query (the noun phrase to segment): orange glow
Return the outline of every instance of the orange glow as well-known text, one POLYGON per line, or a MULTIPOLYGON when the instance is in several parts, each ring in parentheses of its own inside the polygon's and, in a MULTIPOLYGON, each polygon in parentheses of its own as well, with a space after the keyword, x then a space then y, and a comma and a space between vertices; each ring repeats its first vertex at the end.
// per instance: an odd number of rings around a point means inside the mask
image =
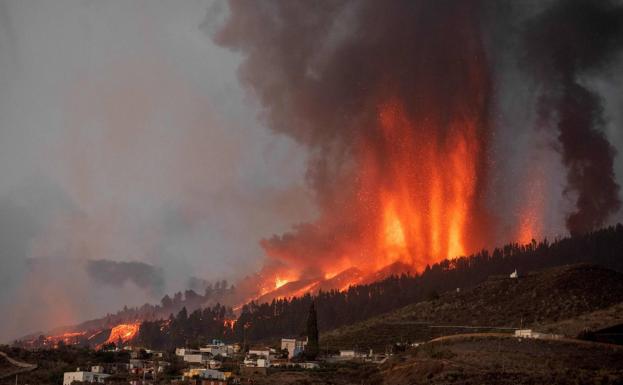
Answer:
POLYGON ((125 343, 133 339, 137 334, 140 328, 140 323, 120 324, 112 328, 110 335, 106 342, 107 343, 117 343, 121 341, 125 343))
MULTIPOLYGON (((363 167, 364 186, 372 186, 377 190, 383 214, 377 244, 372 246, 379 257, 375 269, 381 268, 395 262, 401 262, 411 266, 416 271, 421 271, 427 263, 463 255, 468 249, 466 242, 466 230, 468 215, 473 211, 473 197, 476 187, 476 165, 479 155, 479 147, 477 139, 477 123, 468 119, 456 122, 448 128, 443 140, 433 134, 436 130, 428 129, 418 130, 415 123, 408 117, 400 102, 392 101, 381 106, 379 110, 379 122, 382 134, 381 144, 388 150, 381 153, 391 158, 385 163, 391 173, 385 177, 374 172, 374 167, 363 167), (365 179, 370 178, 369 184, 365 179)), ((362 162, 378 163, 382 160, 371 158, 364 146, 362 162)), ((370 191, 366 191, 365 195, 370 196, 370 191)), ((378 139, 374 146, 379 146, 378 139)))
POLYGON ((224 322, 224 327, 229 329, 233 329, 237 321, 238 320, 234 318, 232 319, 225 319, 224 322))
POLYGON ((275 280, 275 289, 277 289, 288 283, 290 281, 283 279, 278 278, 280 277, 276 277, 275 280))
POLYGON ((526 199, 523 200, 524 203, 519 214, 519 225, 516 237, 516 241, 522 244, 528 244, 534 239, 539 238, 543 231, 542 216, 545 206, 544 198, 545 194, 545 181, 546 177, 544 171, 541 167, 536 166, 530 169, 530 173, 525 188, 526 199))

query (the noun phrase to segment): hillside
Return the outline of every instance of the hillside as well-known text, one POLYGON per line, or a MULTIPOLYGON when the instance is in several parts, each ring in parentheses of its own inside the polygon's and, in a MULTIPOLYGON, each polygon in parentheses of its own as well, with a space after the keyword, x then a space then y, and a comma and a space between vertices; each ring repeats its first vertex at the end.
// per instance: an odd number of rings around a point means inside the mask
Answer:
MULTIPOLYGON (((364 321, 431 298, 432 294, 473 287, 497 274, 507 275, 516 268, 523 272, 574 263, 591 263, 623 272, 623 228, 620 224, 583 235, 558 239, 551 243, 547 240, 521 245, 514 243, 490 251, 484 250, 472 255, 443 261, 430 266, 418 274, 390 275, 402 269, 394 265, 371 278, 358 278, 359 284, 343 290, 320 290, 316 295, 306 294, 289 298, 282 298, 263 303, 251 302, 241 307, 237 318, 230 309, 217 304, 209 308, 205 304, 223 296, 235 295, 234 288, 222 283, 202 296, 192 291, 176 294, 172 299, 165 295, 160 306, 146 305, 137 309, 125 309, 117 314, 70 328, 65 328, 57 334, 71 332, 89 336, 98 335, 121 323, 143 322, 136 343, 155 349, 172 348, 187 340, 207 341, 216 338, 228 341, 268 341, 299 334, 305 329, 306 315, 312 300, 317 305, 319 330, 325 332, 364 321), (170 313, 175 315, 175 327, 167 328, 170 313), (219 321, 210 326, 200 320, 219 321), (206 318, 206 310, 213 315, 206 318), (379 281, 366 283, 370 279, 379 281)), ((411 327, 386 325, 398 339, 425 338, 429 333, 416 337, 409 331, 411 327)), ((330 287, 344 286, 345 280, 358 276, 356 270, 351 269, 332 278, 330 287)), ((29 348, 40 346, 38 334, 26 338, 17 345, 29 348)), ((93 344, 83 339, 65 341, 69 344, 93 344)), ((285 285, 291 290, 296 282, 285 285)), ((554 307, 548 320, 554 319, 554 307)), ((53 335, 58 339, 64 335, 53 335)))
MULTIPOLYGON (((322 335, 322 346, 329 348, 353 347, 382 349, 391 344, 402 341, 424 341, 440 335, 462 333, 469 331, 512 331, 504 328, 532 327, 540 331, 550 324, 610 307, 623 301, 623 273, 592 265, 581 264, 546 269, 512 279, 505 276, 494 276, 471 288, 462 288, 444 293, 437 299, 412 304, 390 313, 332 331, 322 335)), ((577 329, 566 330, 558 328, 559 333, 577 335, 577 329)))
POLYGON ((386 385, 445 384, 506 384, 510 385, 537 384, 620 384, 623 377, 623 347, 575 341, 556 341, 520 339, 509 337, 483 336, 458 336, 449 340, 425 344, 412 351, 393 358, 381 367, 382 377, 386 385))
POLYGON ((519 339, 506 335, 472 335, 455 336, 439 341, 433 341, 393 356, 379 366, 361 362, 344 362, 336 364, 323 364, 320 369, 312 371, 271 370, 266 377, 259 376, 252 380, 257 385, 321 385, 325 384, 344 385, 364 384, 369 385, 438 385, 497 384, 520 385, 549 384, 555 385, 572 384, 620 384, 623 377, 623 347, 582 341, 566 340, 543 340, 519 339))
POLYGON ((84 368, 103 363, 126 362, 131 355, 127 352, 111 352, 95 351, 90 349, 73 346, 64 346, 57 349, 48 349, 28 350, 0 345, 0 385, 11 385, 15 383, 14 373, 19 372, 19 384, 41 385, 46 384, 61 384, 63 380, 63 373, 67 371, 73 371, 78 367, 84 368))

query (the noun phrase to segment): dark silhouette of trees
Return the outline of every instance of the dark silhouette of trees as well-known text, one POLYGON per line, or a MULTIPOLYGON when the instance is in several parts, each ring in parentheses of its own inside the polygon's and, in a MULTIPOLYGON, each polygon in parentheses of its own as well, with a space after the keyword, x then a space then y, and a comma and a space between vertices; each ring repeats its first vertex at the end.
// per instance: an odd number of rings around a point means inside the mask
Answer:
POLYGON ((306 359, 310 360, 314 360, 317 356, 319 352, 319 334, 317 322, 317 316, 315 306, 313 301, 312 301, 309 309, 309 313, 307 321, 307 336, 308 340, 307 344, 305 348, 305 355, 306 359))
MULTIPOLYGON (((184 319, 183 314, 165 321, 144 322, 138 335, 147 347, 169 347, 182 346, 191 341, 202 342, 217 338, 228 341, 247 342, 280 338, 284 336, 299 335, 306 330, 311 338, 307 324, 311 317, 312 303, 317 320, 317 330, 325 331, 373 317, 419 301, 431 299, 446 291, 473 286, 493 275, 503 274, 507 275, 517 269, 520 274, 548 267, 582 262, 595 264, 623 272, 623 228, 621 224, 579 236, 557 239, 551 244, 547 239, 523 245, 512 243, 491 251, 483 250, 470 256, 447 260, 426 267, 422 273, 414 275, 404 274, 369 284, 353 286, 344 291, 321 291, 313 296, 309 294, 298 297, 274 300, 270 303, 249 303, 244 305, 232 330, 223 326, 224 314, 232 311, 220 305, 196 310, 184 319)), ((213 288, 223 289, 223 282, 213 288)), ((172 301, 176 302, 176 295, 172 301)))

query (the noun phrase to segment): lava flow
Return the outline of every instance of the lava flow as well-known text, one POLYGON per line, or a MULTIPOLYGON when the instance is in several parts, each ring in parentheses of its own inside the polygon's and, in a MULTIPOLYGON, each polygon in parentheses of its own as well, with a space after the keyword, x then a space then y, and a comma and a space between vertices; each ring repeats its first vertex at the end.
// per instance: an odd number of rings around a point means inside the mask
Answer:
POLYGON ((107 344, 112 343, 116 344, 120 342, 125 343, 133 339, 137 334, 140 328, 140 322, 135 322, 137 323, 120 324, 113 327, 110 333, 109 337, 105 343, 107 344))

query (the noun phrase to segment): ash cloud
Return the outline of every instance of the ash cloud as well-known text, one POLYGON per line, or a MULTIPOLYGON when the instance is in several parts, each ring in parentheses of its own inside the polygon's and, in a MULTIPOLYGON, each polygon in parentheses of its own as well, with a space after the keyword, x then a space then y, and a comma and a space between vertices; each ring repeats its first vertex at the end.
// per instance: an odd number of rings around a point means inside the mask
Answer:
MULTIPOLYGON (((478 117, 479 139, 482 151, 476 162, 477 190, 474 195, 474 212, 470 214, 470 234, 478 239, 470 246, 474 249, 514 241, 523 228, 534 237, 563 235, 565 228, 572 234, 586 232, 608 223, 620 209, 619 186, 614 166, 621 143, 611 141, 606 132, 622 122, 608 120, 613 110, 605 111, 600 94, 587 84, 611 70, 619 76, 620 68, 613 67, 622 41, 620 3, 584 1, 395 1, 388 3, 369 1, 338 1, 326 3, 290 2, 248 2, 232 0, 229 4, 229 16, 219 28, 209 27, 214 41, 244 56, 238 75, 240 80, 261 104, 260 118, 274 131, 289 136, 308 148, 307 180, 320 210, 317 220, 295 225, 290 231, 261 241, 268 257, 263 274, 295 263, 311 276, 319 274, 318 265, 335 262, 351 252, 349 240, 365 238, 366 217, 359 215, 356 168, 357 144, 362 140, 381 143, 375 132, 377 105, 390 94, 407 101, 408 116, 421 123, 437 114, 448 119, 468 113, 478 117), (479 69, 485 74, 478 87, 472 83, 479 69)), ((385 167, 382 154, 395 150, 377 145, 380 170, 385 167)), ((437 134, 444 139, 448 125, 438 118, 437 134)))
POLYGON ((567 0, 556 2, 539 15, 526 23, 523 42, 525 70, 531 73, 540 85, 539 112, 543 125, 557 131, 557 149, 567 170, 567 195, 575 201, 575 209, 566 217, 566 225, 571 234, 585 233, 601 226, 620 209, 619 185, 616 180, 614 171, 615 147, 609 142, 605 130, 604 107, 602 97, 598 92, 587 85, 587 78, 608 72, 623 47, 623 5, 608 1, 567 0))
MULTIPOLYGON (((262 241, 262 245, 273 260, 268 264, 294 264, 306 270, 309 275, 318 274, 317 267, 343 258, 354 251, 348 247, 355 240, 365 238, 369 219, 366 212, 374 209, 375 202, 363 203, 356 186, 359 182, 356 161, 362 142, 370 143, 381 175, 380 184, 393 185, 391 167, 383 162, 396 149, 384 143, 378 129, 378 107, 392 98, 405 101, 406 115, 414 121, 418 134, 427 130, 426 122, 436 122, 436 139, 442 144, 452 129, 451 118, 471 119, 476 122, 480 150, 474 163, 476 187, 473 197, 468 198, 470 207, 483 207, 484 188, 487 184, 487 157, 490 138, 489 111, 490 84, 487 59, 480 33, 483 2, 378 1, 292 2, 256 2, 230 1, 230 18, 212 37, 219 44, 244 54, 245 58, 239 69, 239 78, 259 100, 263 108, 260 116, 275 132, 284 134, 307 146, 311 154, 306 176, 321 211, 318 221, 296 225, 291 232, 262 241)), ((470 218, 472 247, 483 245, 479 235, 484 232, 487 221, 484 210, 475 209, 470 218)))
POLYGON ((140 288, 148 290, 155 295, 161 295, 165 286, 163 270, 146 263, 133 261, 127 262, 123 261, 97 260, 87 261, 86 270, 90 277, 100 284, 105 285, 121 286, 130 281, 140 288))

